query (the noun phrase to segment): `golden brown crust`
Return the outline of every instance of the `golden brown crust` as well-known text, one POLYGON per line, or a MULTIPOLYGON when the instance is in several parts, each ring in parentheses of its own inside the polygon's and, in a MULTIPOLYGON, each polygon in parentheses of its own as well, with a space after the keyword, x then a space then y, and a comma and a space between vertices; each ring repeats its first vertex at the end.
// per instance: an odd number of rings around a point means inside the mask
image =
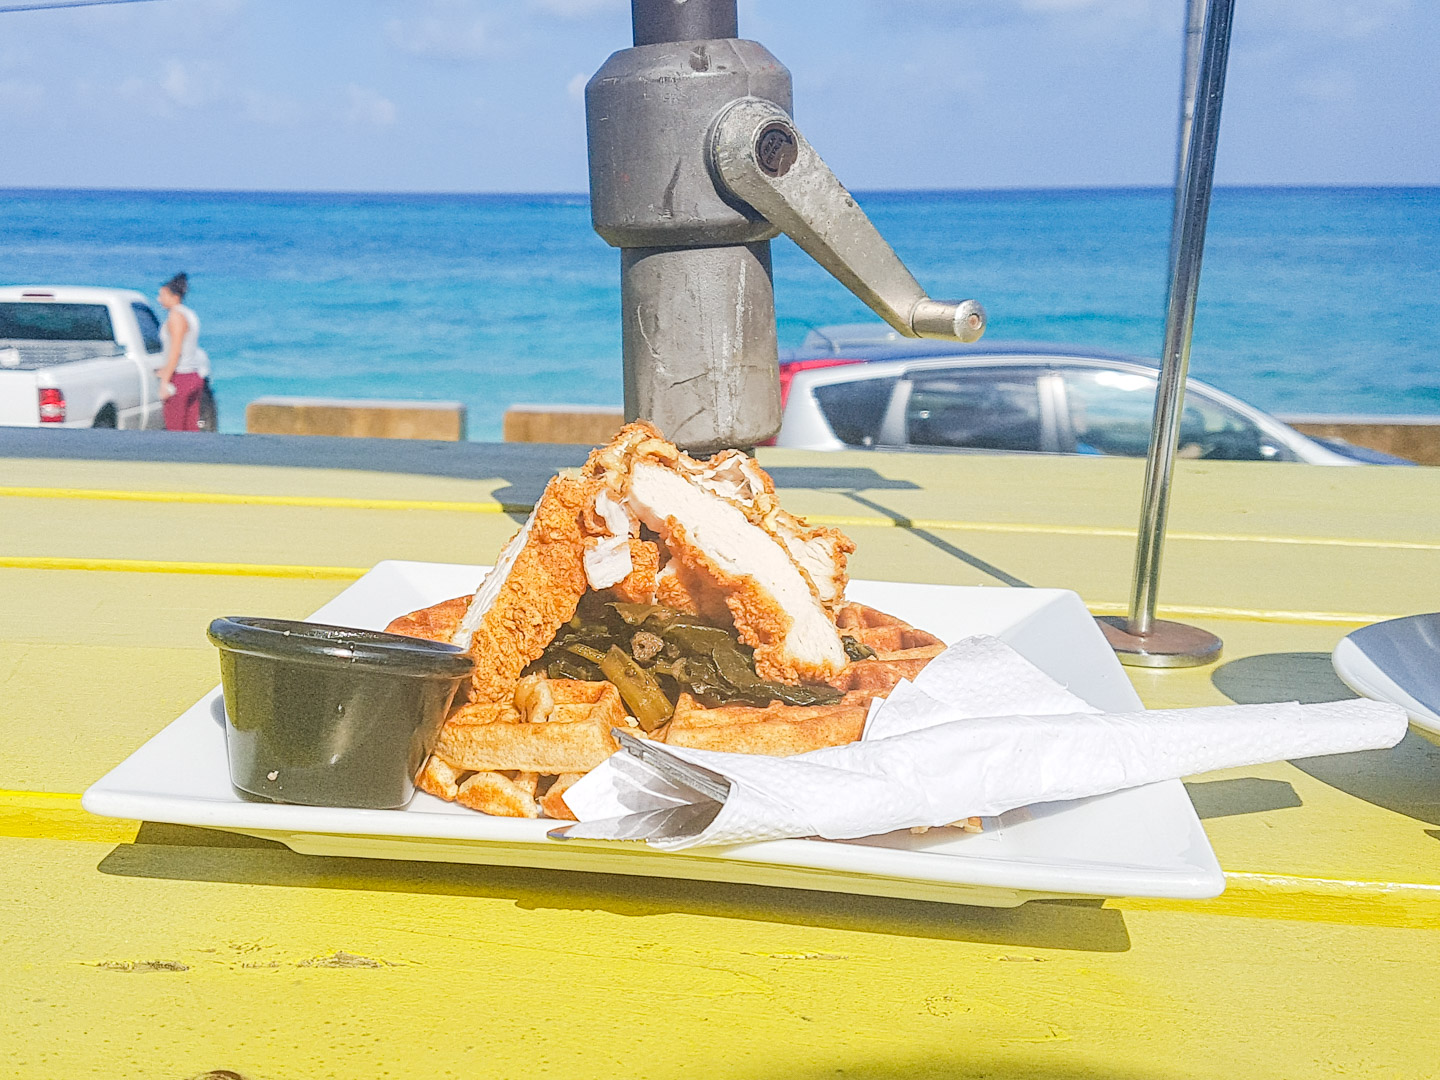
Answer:
POLYGON ((543 813, 549 817, 562 820, 577 820, 575 815, 564 801, 563 796, 566 790, 582 777, 581 773, 565 773, 556 777, 553 783, 540 800, 540 806, 543 813))
POLYGON ((670 745, 736 753, 787 756, 857 741, 863 732, 867 709, 865 704, 846 704, 800 707, 774 703, 765 707, 729 706, 707 709, 696 704, 689 695, 681 695, 675 714, 666 730, 664 741, 670 745))
POLYGON ((944 645, 943 640, 928 632, 916 628, 897 617, 862 604, 847 602, 836 611, 836 626, 843 632, 879 652, 917 648, 927 646, 944 645))
POLYGON ((458 794, 458 786, 465 774, 465 770, 456 767, 432 754, 416 779, 416 786, 421 790, 447 801, 455 801, 458 794))
POLYGON ((671 558, 657 578, 656 603, 698 616, 715 625, 728 627, 732 626, 732 617, 723 592, 707 582, 703 574, 687 566, 683 560, 671 558))
POLYGON ((857 661, 850 664, 838 675, 829 681, 831 685, 843 691, 866 691, 875 696, 884 696, 903 679, 913 680, 930 660, 930 655, 906 659, 880 659, 857 661))
POLYGON ((470 601, 470 594, 446 600, 429 607, 416 610, 393 620, 384 630, 388 633, 399 634, 428 640, 448 643, 458 629, 470 601))
POLYGON ((618 601, 632 603, 652 603, 656 601, 657 578, 660 567, 658 546, 653 542, 630 538, 628 545, 632 566, 631 573, 607 592, 618 601))
MULTIPOLYGON (((653 736, 679 746, 771 755, 795 754, 859 740, 870 702, 919 670, 944 647, 939 639, 885 613, 844 601, 847 559, 855 545, 838 530, 809 524, 780 508, 771 478, 750 458, 730 451, 699 462, 667 443, 653 426, 639 421, 590 456, 579 475, 552 479, 525 528, 505 547, 497 577, 481 588, 469 649, 476 663, 471 700, 454 708, 417 783, 425 791, 495 815, 573 817, 563 797, 567 788, 617 749, 611 730, 620 726, 641 735, 613 684, 520 675, 543 652, 590 588, 584 561, 588 549, 597 582, 623 570, 623 553, 617 550, 622 510, 630 523, 628 576, 600 594, 608 599, 667 604, 729 629, 754 650, 757 673, 792 684, 827 679, 844 693, 840 702, 829 706, 742 705, 705 709, 683 694, 669 723, 653 736), (710 552, 693 541, 685 523, 693 512, 693 535, 706 536, 706 524, 721 524, 735 536, 710 552), (875 658, 846 664, 838 634, 848 634, 875 651, 875 658), (715 501, 696 501, 671 478, 640 468, 642 464, 672 471, 715 501), (769 549, 778 542, 802 579, 795 580, 769 549), (635 538, 637 518, 656 532, 635 538), (742 535, 756 547, 732 553, 742 535), (745 550, 756 556, 752 576, 745 550)), ((458 597, 396 619, 390 630, 436 640, 459 640, 464 615, 476 602, 458 597)))
POLYGON ((560 627, 572 617, 588 585, 583 565, 584 543, 580 522, 583 509, 592 503, 598 489, 594 482, 570 477, 555 477, 535 508, 530 534, 493 603, 472 635, 469 651, 476 664, 472 677, 473 698, 480 701, 503 701, 509 696, 525 667, 542 654, 560 627))
POLYGON ((523 722, 522 715, 511 702, 479 702, 471 701, 453 709, 446 719, 445 726, 468 726, 497 723, 510 724, 523 722))
POLYGON ((548 774, 587 772, 602 762, 618 749, 607 725, 584 721, 571 723, 446 725, 434 752, 455 766, 478 771, 496 771, 515 770, 548 774))
POLYGON ((534 818, 540 816, 535 794, 538 777, 533 773, 517 773, 512 776, 493 771, 475 773, 459 785, 455 801, 472 809, 495 816, 534 818))
POLYGON ((689 541, 685 527, 674 517, 667 519, 667 543, 672 552, 672 561, 690 572, 690 580, 705 583, 698 591, 692 586, 686 589, 702 609, 699 614, 707 616, 705 595, 721 596, 740 640, 753 648, 756 671, 761 677, 795 684, 809 679, 813 681, 834 674, 833 670, 799 670, 797 659, 786 650, 786 638, 794 619, 767 589, 761 588, 751 577, 727 573, 700 546, 689 541))

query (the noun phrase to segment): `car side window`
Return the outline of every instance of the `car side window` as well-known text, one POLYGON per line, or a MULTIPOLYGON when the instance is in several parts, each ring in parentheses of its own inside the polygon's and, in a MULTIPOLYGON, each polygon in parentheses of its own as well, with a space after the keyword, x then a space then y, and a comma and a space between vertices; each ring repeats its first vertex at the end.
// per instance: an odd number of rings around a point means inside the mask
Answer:
POLYGON ((1192 390, 1187 392, 1182 414, 1180 439, 1177 454, 1182 457, 1195 457, 1207 460, 1294 460, 1294 455, 1265 435, 1255 423, 1230 407, 1192 390))
POLYGON ((848 445, 869 447, 875 444, 889 402, 898 379, 893 377, 848 381, 816 386, 812 391, 825 419, 838 439, 848 445))
POLYGON ((1042 451, 1041 403, 1037 386, 1038 368, 997 367, 912 372, 912 387, 906 406, 907 441, 914 445, 960 447, 1012 451, 1042 451))
POLYGON ((1063 371, 1070 424, 1075 442, 1074 451, 1082 454, 1142 457, 1147 454, 1153 415, 1156 381, 1152 376, 1117 371, 1081 369, 1063 371))
MULTIPOLYGON (((1147 374, 1089 369, 1063 371, 1070 422, 1077 453, 1140 457, 1147 455, 1154 407, 1156 377, 1147 374)), ((1178 457, 1211 460, 1289 460, 1294 456, 1263 433, 1253 421, 1233 409, 1192 388, 1185 395, 1177 453, 1178 457)))
POLYGON ((131 305, 140 329, 147 353, 157 353, 162 351, 163 347, 160 336, 160 325, 154 312, 146 304, 135 302, 131 305))

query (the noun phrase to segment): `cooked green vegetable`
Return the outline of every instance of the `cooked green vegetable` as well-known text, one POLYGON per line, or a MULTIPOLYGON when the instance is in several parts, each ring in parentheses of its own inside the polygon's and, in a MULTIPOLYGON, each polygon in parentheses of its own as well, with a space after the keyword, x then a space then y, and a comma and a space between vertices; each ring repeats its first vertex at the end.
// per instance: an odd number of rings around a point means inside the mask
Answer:
POLYGON ((670 718, 674 710, 673 704, 665 694, 653 675, 617 646, 612 646, 601 662, 600 667, 606 678, 617 687, 623 699, 644 731, 652 732, 670 718))
POLYGON ((598 649, 580 643, 566 645, 566 651, 570 652, 603 668, 607 655, 598 649))
POLYGON ((848 658, 852 661, 857 661, 875 658, 877 654, 874 649, 862 643, 852 636, 842 634, 841 641, 848 658))
POLYGON ((661 605, 606 602, 592 592, 583 599, 575 615, 527 672, 544 671, 550 678, 610 679, 643 726, 663 723, 673 711, 673 703, 683 691, 708 706, 730 703, 764 705, 776 700, 793 705, 826 704, 840 699, 841 693, 826 685, 796 686, 761 679, 755 670, 752 650, 737 639, 733 631, 711 625, 694 615, 661 605))

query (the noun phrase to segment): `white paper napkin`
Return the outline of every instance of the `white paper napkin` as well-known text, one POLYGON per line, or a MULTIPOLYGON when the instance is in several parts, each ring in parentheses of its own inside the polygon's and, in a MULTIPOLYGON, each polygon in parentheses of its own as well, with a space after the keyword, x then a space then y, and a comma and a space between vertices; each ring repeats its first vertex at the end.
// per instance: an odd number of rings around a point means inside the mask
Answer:
POLYGON ((1406 716, 1398 706, 1362 700, 1310 705, 1291 703, 1099 714, 995 638, 972 638, 954 645, 872 711, 864 741, 781 759, 648 744, 643 749, 671 774, 697 766, 728 792, 721 801, 662 777, 657 768, 622 752, 569 788, 563 798, 582 823, 564 831, 570 837, 645 839, 665 849, 809 836, 846 839, 991 815, 1034 803, 1076 799, 1227 767, 1393 746, 1405 735, 1406 716))

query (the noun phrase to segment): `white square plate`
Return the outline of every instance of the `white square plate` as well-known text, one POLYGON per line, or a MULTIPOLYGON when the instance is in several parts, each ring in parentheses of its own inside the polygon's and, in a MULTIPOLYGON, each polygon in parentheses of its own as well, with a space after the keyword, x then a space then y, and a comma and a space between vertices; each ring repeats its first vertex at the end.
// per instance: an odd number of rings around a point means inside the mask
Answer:
MULTIPOLYGON (((1212 897, 1224 890, 1223 876, 1182 784, 1175 780, 1090 799, 1033 806, 987 821, 981 835, 934 830, 922 835, 899 833, 854 841, 786 840, 678 853, 657 852, 637 842, 552 841, 545 836, 553 821, 491 817, 418 793, 406 809, 385 811, 274 804, 241 800, 229 783, 221 692, 218 686, 87 791, 82 805, 99 815, 222 829, 273 839, 305 854, 474 863, 749 883, 992 906, 1011 906, 1041 897, 1084 896, 1212 897)), ((994 634, 1091 704, 1110 712, 1143 707, 1078 595, 1065 590, 943 586, 854 581, 847 594, 951 641, 976 633, 994 634)), ((381 563, 312 616, 315 621, 379 630, 400 614, 475 590, 485 567, 389 561, 381 563)))

